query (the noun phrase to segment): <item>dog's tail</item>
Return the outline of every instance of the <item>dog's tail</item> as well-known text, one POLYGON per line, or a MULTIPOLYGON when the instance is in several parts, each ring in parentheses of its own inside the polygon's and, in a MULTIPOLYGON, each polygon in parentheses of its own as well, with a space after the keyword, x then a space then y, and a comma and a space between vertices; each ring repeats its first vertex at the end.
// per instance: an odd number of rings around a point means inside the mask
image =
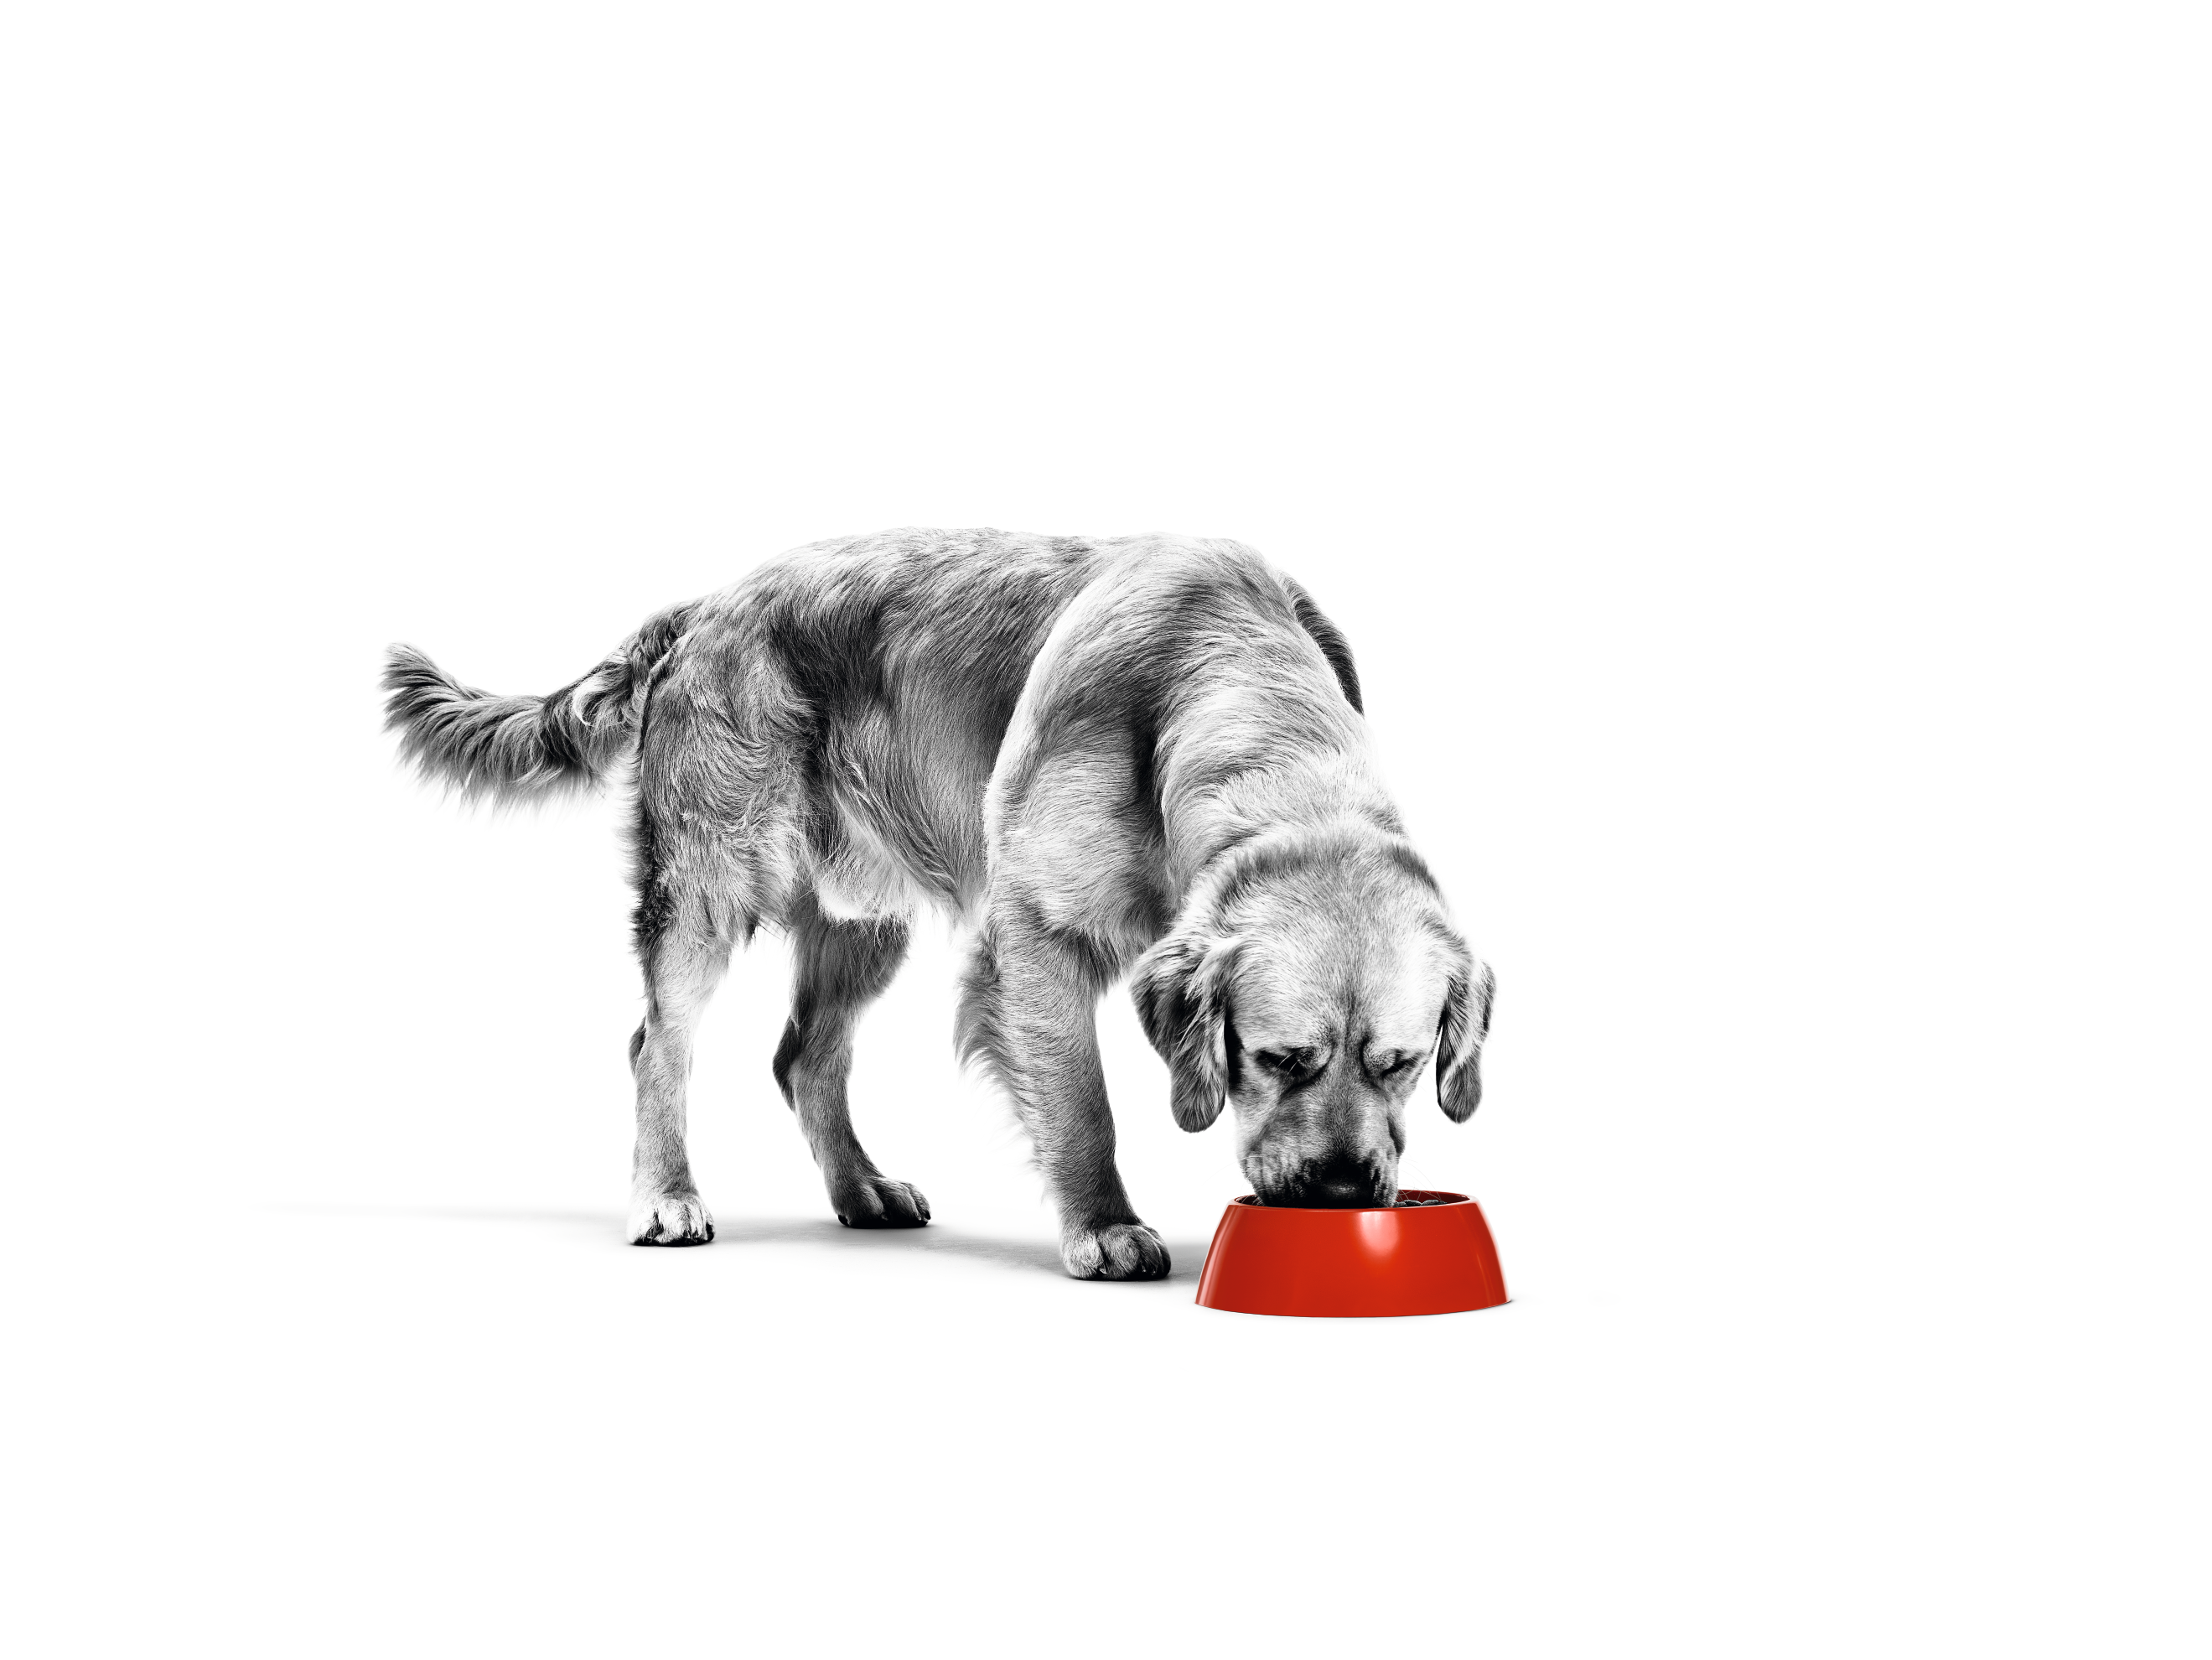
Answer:
POLYGON ((424 778, 446 783, 465 798, 512 804, 534 801, 596 785, 633 745, 652 672, 675 646, 690 619, 696 602, 657 614, 588 675, 545 696, 492 695, 459 684, 417 649, 403 644, 390 648, 382 679, 387 727, 401 733, 400 752, 424 778))

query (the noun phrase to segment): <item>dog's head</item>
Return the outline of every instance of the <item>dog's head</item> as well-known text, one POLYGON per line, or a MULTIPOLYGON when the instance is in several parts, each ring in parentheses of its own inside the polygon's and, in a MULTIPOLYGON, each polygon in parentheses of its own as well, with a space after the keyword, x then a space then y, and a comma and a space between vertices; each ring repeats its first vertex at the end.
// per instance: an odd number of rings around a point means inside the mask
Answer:
POLYGON ((1226 1102, 1235 1109, 1241 1164, 1262 1203, 1335 1207, 1393 1203, 1406 1103, 1432 1057, 1439 1102, 1449 1118, 1464 1122, 1480 1100, 1480 1053, 1487 1027, 1494 981, 1449 925, 1432 879, 1413 851, 1395 837, 1288 837, 1243 850, 1194 897, 1175 929, 1138 962, 1132 990, 1147 1035, 1172 1071, 1174 1116, 1187 1131, 1207 1128, 1226 1102))

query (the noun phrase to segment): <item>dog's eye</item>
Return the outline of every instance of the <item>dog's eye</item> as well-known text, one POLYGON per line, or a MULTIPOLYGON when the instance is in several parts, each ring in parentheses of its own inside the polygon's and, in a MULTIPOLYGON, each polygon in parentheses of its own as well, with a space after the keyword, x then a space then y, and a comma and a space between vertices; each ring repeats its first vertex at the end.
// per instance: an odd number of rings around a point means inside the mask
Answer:
POLYGON ((1273 1049, 1254 1051, 1254 1059, 1265 1068, 1280 1077, 1294 1081, 1302 1079, 1313 1070, 1314 1051, 1308 1048, 1292 1050, 1273 1049))

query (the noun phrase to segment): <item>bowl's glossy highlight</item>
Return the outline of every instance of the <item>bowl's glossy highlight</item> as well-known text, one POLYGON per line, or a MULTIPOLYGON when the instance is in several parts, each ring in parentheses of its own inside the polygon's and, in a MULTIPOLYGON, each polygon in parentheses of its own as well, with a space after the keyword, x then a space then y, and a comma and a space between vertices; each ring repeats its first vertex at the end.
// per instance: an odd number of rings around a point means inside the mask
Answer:
POLYGON ((1466 1195, 1405 1189, 1398 1207, 1347 1209, 1310 1209, 1263 1206, 1249 1195, 1227 1206, 1207 1254, 1196 1298, 1200 1305, 1234 1312, 1302 1316, 1396 1316, 1466 1311, 1498 1306, 1508 1300, 1494 1243, 1480 1206, 1466 1195))

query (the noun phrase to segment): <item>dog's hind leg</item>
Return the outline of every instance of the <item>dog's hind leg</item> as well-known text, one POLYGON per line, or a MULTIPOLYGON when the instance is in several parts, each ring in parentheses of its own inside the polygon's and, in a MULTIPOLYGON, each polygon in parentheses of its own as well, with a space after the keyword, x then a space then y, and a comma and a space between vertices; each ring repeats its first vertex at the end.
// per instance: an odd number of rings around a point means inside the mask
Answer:
POLYGON ((776 1082, 796 1116, 823 1175, 833 1209, 841 1223, 856 1228, 914 1227, 927 1224, 932 1213, 922 1194, 910 1184, 884 1177, 860 1145, 851 1125, 848 1094, 854 1027, 860 1012, 887 987, 907 953, 909 930, 904 919, 838 920, 826 915, 811 893, 791 904, 785 919, 793 938, 794 965, 792 1013, 773 1063, 776 1082))
POLYGON ((636 1090, 636 1132, 629 1238, 637 1245, 702 1245, 714 1238, 714 1222, 694 1183, 686 1151, 687 1096, 694 1028, 712 990, 726 968, 732 939, 728 928, 715 926, 712 908, 696 893, 674 895, 657 876, 641 891, 637 916, 638 946, 646 973, 647 1018, 631 1040, 630 1055, 636 1090))

